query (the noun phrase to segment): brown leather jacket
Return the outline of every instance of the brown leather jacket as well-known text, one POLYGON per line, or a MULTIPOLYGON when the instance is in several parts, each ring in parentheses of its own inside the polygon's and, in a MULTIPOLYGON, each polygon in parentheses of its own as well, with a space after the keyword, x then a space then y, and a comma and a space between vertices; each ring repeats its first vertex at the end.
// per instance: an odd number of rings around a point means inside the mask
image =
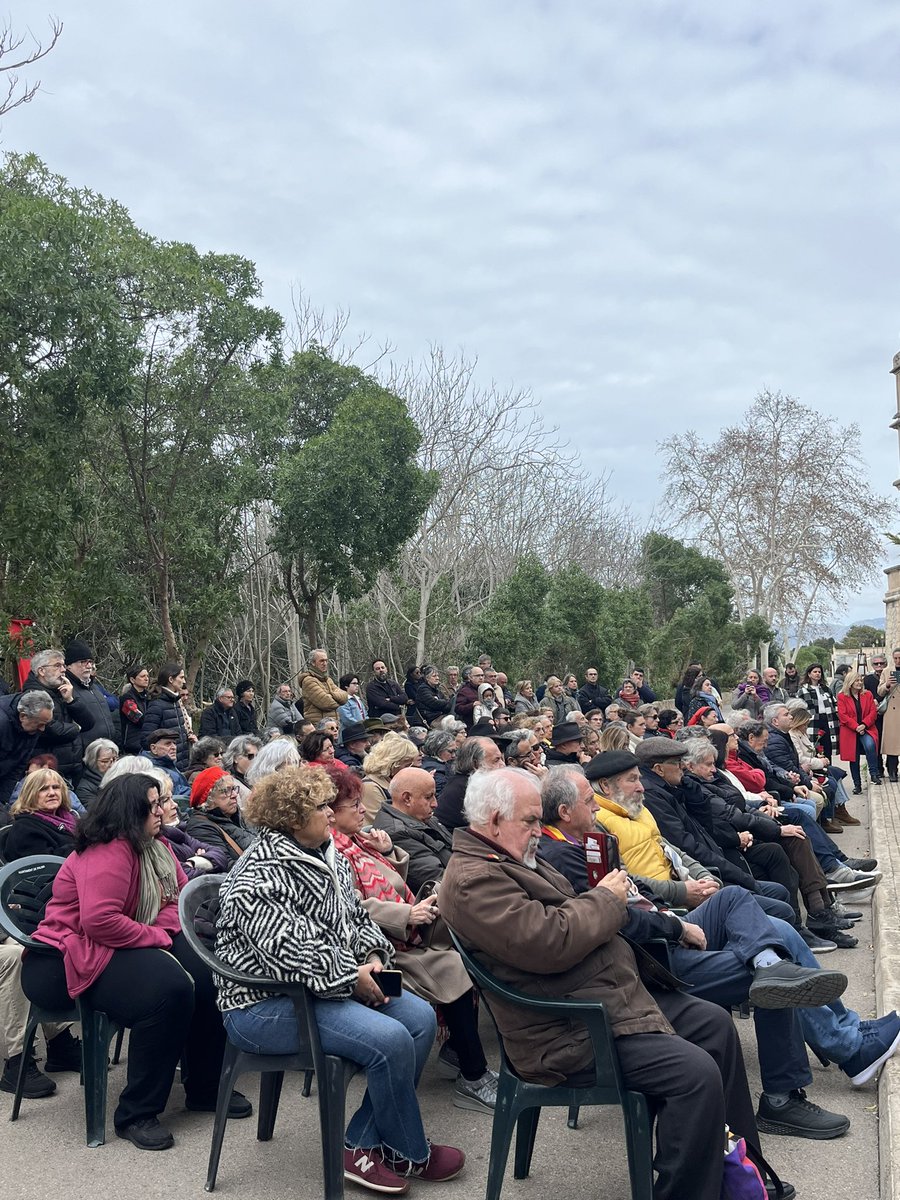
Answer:
MULTIPOLYGON (((440 888, 441 914, 462 940, 499 979, 535 996, 602 1000, 607 1006, 614 1035, 674 1032, 641 981, 633 950, 617 933, 626 921, 626 906, 607 889, 598 887, 577 897, 567 879, 540 859, 534 871, 464 828, 454 832, 453 851, 440 888)), ((593 1058, 588 1032, 581 1024, 557 1019, 542 1020, 524 1009, 491 1001, 511 1062, 525 1080, 547 1084, 560 1084, 566 1076, 590 1066, 593 1058)))

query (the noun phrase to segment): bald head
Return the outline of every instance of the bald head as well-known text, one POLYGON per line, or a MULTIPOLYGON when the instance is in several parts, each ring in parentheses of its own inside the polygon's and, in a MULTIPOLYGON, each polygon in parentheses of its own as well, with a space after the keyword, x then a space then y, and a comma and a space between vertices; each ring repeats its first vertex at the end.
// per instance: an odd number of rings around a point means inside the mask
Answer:
POLYGON ((389 784, 392 804, 400 811, 413 818, 424 822, 430 818, 436 805, 436 799, 434 777, 428 772, 418 767, 408 767, 402 769, 395 774, 389 784))

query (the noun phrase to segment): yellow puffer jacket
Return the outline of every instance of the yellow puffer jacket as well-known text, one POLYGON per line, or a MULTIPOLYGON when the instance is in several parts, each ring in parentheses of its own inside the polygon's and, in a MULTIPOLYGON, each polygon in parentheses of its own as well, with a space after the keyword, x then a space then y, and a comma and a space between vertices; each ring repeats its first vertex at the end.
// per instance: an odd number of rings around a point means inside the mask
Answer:
POLYGON ((642 876, 647 878, 668 880, 672 878, 671 863, 664 853, 660 841, 660 834, 655 818, 645 806, 637 818, 631 818, 623 807, 597 793, 596 798, 602 810, 597 817, 597 823, 618 838, 621 860, 630 874, 642 876))

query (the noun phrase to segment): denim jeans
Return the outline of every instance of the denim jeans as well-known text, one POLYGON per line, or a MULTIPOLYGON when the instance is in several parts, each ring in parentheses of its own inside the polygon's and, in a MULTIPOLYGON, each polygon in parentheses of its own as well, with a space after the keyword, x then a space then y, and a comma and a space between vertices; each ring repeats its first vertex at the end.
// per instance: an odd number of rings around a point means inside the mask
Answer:
MULTIPOLYGON (((437 1022, 430 1004, 406 991, 376 1010, 352 999, 314 1000, 314 1008, 323 1052, 356 1062, 366 1070, 367 1088, 361 1105, 349 1122, 344 1140, 349 1148, 373 1149, 382 1146, 416 1163, 427 1160, 429 1152, 415 1089, 434 1042, 437 1022)), ((225 1027, 230 1040, 241 1049, 254 1054, 290 1054, 298 1050, 298 1033, 293 1004, 287 997, 271 997, 247 1009, 232 1010, 224 1014, 225 1027)))
POLYGON ((864 753, 868 766, 870 778, 875 779, 879 778, 881 774, 881 765, 875 742, 872 736, 868 733, 858 736, 857 753, 856 759, 849 763, 850 771, 854 787, 861 788, 860 757, 864 753))
MULTIPOLYGON (((813 1008, 797 1008, 797 1012, 806 1042, 822 1054, 840 1065, 858 1051, 863 1037, 859 1031, 860 1017, 854 1010, 848 1010, 839 999, 830 1004, 813 1008)), ((803 966, 812 967, 820 966, 813 953, 793 927, 777 919, 772 918, 790 953, 791 960, 803 966)))
POLYGON ((794 803, 784 804, 785 816, 802 828, 818 861, 826 874, 839 866, 845 857, 815 819, 810 817, 806 808, 794 803))

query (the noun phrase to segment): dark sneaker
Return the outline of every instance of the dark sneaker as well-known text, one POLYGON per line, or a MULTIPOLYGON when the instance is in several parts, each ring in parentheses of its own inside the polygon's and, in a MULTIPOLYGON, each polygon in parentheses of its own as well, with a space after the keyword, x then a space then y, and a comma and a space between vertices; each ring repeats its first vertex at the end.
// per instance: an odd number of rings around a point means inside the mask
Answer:
POLYGON ((379 1148, 368 1149, 344 1150, 344 1178, 372 1191, 395 1195, 405 1195, 409 1190, 409 1182, 388 1167, 379 1148))
MULTIPOLYGON (((242 1119, 252 1116, 253 1110, 252 1104, 240 1091, 233 1091, 228 1110, 228 1117, 232 1119, 242 1119)), ((217 1106, 216 1099, 205 1103, 187 1100, 185 1106, 190 1111, 215 1113, 217 1106)))
POLYGON ((767 1009, 779 1009, 797 1007, 817 1007, 831 1003, 844 993, 848 983, 847 976, 840 972, 806 967, 784 960, 777 964, 756 968, 749 992, 749 1001, 754 1006, 767 1009))
POLYGON ((160 1151, 170 1149, 174 1144, 174 1139, 170 1131, 161 1124, 155 1116, 134 1121, 130 1124, 120 1128, 116 1128, 116 1136, 128 1140, 139 1149, 151 1151, 160 1151))
POLYGON ((774 1182, 767 1180, 764 1185, 767 1200, 793 1200, 796 1196, 796 1191, 795 1186, 784 1180, 780 1181, 781 1186, 780 1191, 774 1182))
POLYGON ((891 1010, 891 1012, 880 1017, 869 1020, 860 1020, 859 1027, 861 1031, 872 1028, 880 1028, 886 1025, 898 1016, 896 1010, 891 1010))
POLYGON ((838 928, 835 922, 824 918, 818 918, 808 917, 809 928, 817 935, 835 943, 838 948, 846 949, 855 948, 858 944, 858 939, 838 928))
POLYGON ((863 858, 859 859, 849 858, 844 860, 842 865, 856 871, 867 872, 875 871, 878 865, 878 860, 874 858, 863 858))
POLYGON ((780 1107, 774 1106, 765 1094, 761 1096, 757 1114, 757 1123, 760 1131, 775 1134, 817 1140, 826 1140, 842 1136, 850 1128, 850 1121, 846 1116, 829 1112, 809 1101, 803 1088, 791 1091, 788 1101, 780 1107))
MULTIPOLYGON (((56 1082, 40 1071, 33 1057, 29 1057, 23 1083, 23 1097, 28 1099, 45 1098, 54 1094, 57 1088, 56 1082)), ((3 1073, 0 1077, 0 1091, 15 1094, 22 1055, 17 1055, 5 1061, 3 1073)))
POLYGON ((854 1086, 861 1086, 876 1076, 883 1063, 893 1056, 900 1044, 900 1018, 894 1017, 893 1021, 886 1021, 880 1026, 862 1030, 862 1046, 851 1058, 840 1064, 840 1069, 847 1075, 854 1086))
POLYGON ((73 1036, 67 1028, 48 1042, 45 1070, 50 1072, 81 1071, 82 1063, 82 1047, 81 1040, 73 1036))
POLYGON ((446 1041, 441 1047, 437 1057, 437 1073, 442 1078, 450 1080, 456 1080, 460 1073, 460 1067, 458 1054, 446 1041))
POLYGON ((805 926, 800 926, 798 931, 806 944, 814 953, 819 954, 827 953, 837 949, 836 943, 827 939, 820 937, 814 933, 805 926))
POLYGON ((455 1107, 468 1110, 485 1112, 492 1115, 495 1109, 497 1097, 498 1075, 490 1070, 486 1070, 484 1074, 480 1079, 473 1081, 466 1080, 461 1074, 457 1080, 453 1096, 453 1103, 455 1107))
POLYGON ((429 1157, 426 1162, 416 1163, 403 1159, 388 1160, 398 1175, 430 1182, 443 1182, 454 1178, 460 1174, 465 1164, 465 1155, 463 1151, 447 1145, 433 1144, 429 1143, 429 1157))

